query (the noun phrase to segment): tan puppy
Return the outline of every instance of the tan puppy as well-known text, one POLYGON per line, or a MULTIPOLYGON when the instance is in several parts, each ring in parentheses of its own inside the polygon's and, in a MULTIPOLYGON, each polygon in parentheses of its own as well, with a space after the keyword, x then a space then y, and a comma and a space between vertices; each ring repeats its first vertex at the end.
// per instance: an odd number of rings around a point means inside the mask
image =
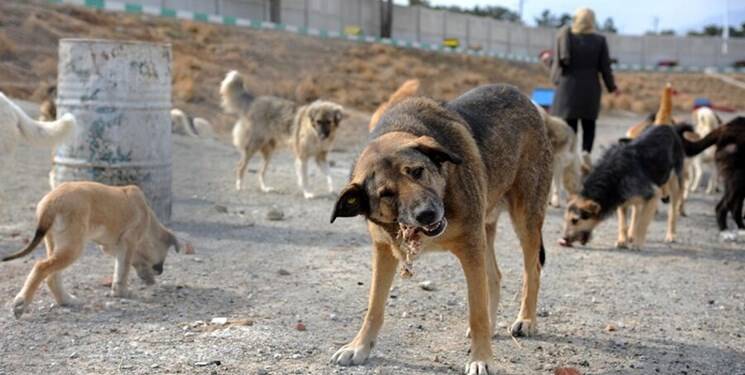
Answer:
POLYGON ((134 267, 139 277, 148 285, 155 283, 153 275, 161 275, 168 250, 172 245, 179 252, 179 245, 175 235, 159 222, 150 208, 142 191, 137 186, 114 187, 92 182, 68 182, 61 185, 45 196, 37 206, 37 229, 34 237, 27 247, 17 253, 4 257, 1 261, 8 261, 30 254, 44 238, 47 249, 47 259, 37 261, 19 294, 15 297, 12 308, 14 315, 19 318, 29 305, 41 282, 45 280, 58 305, 78 305, 77 299, 65 291, 62 285, 61 272, 75 262, 82 253, 86 242, 92 241, 100 245, 106 254, 116 257, 111 293, 115 297, 128 297, 127 280, 130 267, 134 267))
POLYGON ((412 275, 413 263, 420 251, 448 250, 460 261, 467 282, 471 347, 466 374, 494 374, 497 370, 491 346, 499 301, 501 277, 494 250, 498 213, 503 209, 508 210, 524 256, 522 300, 520 312, 510 329, 513 336, 532 335, 537 329, 536 311, 541 268, 545 257, 541 234, 550 184, 552 151, 543 122, 531 102, 513 86, 489 85, 476 88, 444 105, 423 97, 406 99, 385 111, 352 169, 349 183, 342 191, 333 211, 332 219, 362 215, 366 218, 374 249, 372 279, 367 314, 355 338, 333 355, 332 361, 340 365, 359 365, 367 359, 382 326, 386 301, 399 263, 403 276, 412 275))
POLYGON ((266 192, 274 190, 265 184, 264 177, 274 150, 282 144, 289 144, 294 152, 298 182, 306 199, 316 196, 307 188, 307 163, 310 158, 314 158, 319 168, 326 178, 329 192, 333 192, 333 186, 327 157, 333 145, 339 124, 346 115, 342 106, 331 102, 318 100, 305 106, 300 106, 289 100, 271 96, 263 96, 255 97, 245 89, 243 78, 237 71, 230 71, 221 84, 220 91, 224 108, 227 112, 239 115, 239 120, 233 128, 233 143, 241 155, 236 171, 236 189, 241 190, 243 177, 246 168, 252 156, 258 151, 263 156, 263 163, 259 173, 259 184, 262 191, 266 192))
POLYGON ((415 96, 418 92, 420 85, 420 81, 416 79, 411 79, 404 82, 391 96, 388 101, 385 102, 380 105, 373 114, 368 127, 369 131, 373 130, 383 114, 390 107, 404 99, 415 96))

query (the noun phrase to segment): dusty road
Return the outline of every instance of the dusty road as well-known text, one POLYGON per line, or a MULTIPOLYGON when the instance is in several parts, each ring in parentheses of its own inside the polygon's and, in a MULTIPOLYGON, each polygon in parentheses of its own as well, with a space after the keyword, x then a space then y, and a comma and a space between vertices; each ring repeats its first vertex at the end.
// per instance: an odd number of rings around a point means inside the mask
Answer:
MULTIPOLYGON (((413 280, 397 280, 385 313, 387 320, 370 360, 360 368, 340 368, 327 364, 332 353, 355 334, 366 308, 370 268, 370 244, 362 219, 343 219, 332 225, 328 221, 333 201, 331 196, 305 201, 296 186, 288 150, 272 164, 268 180, 279 192, 265 195, 258 191, 255 173, 248 174, 246 191, 234 192, 232 170, 238 154, 231 146, 217 141, 174 136, 174 211, 172 227, 197 250, 195 255, 171 254, 156 286, 147 289, 133 276, 131 281, 136 297, 128 300, 112 299, 101 282, 113 272, 113 261, 91 245, 80 261, 63 274, 64 282, 85 304, 81 309, 51 308, 52 298, 43 287, 27 315, 16 321, 6 306, 0 317, 0 374, 446 374, 459 373, 467 357, 465 283, 455 257, 436 253, 418 260, 413 280), (232 326, 204 325, 216 317, 243 320, 232 326), (284 221, 268 221, 265 214, 274 206, 284 212, 284 221), (436 289, 428 292, 417 286, 423 280, 431 280, 436 289)), ((538 336, 513 342, 506 329, 517 314, 522 258, 508 219, 502 217, 496 249, 503 275, 503 296, 494 346, 500 374, 548 374, 557 366, 572 366, 587 374, 745 374, 745 244, 720 244, 713 215, 714 197, 695 193, 688 206, 689 217, 681 219, 677 244, 664 245, 664 214, 659 214, 651 229, 647 248, 639 252, 614 249, 615 219, 602 224, 590 246, 565 249, 554 245, 561 228, 562 211, 550 208, 545 229, 547 257, 539 303, 540 321, 538 336)), ((15 163, 0 170, 0 254, 16 250, 32 235, 34 205, 47 190, 48 150, 21 147, 15 155, 15 163)), ((6 304, 17 293, 34 260, 43 256, 40 248, 29 258, 0 265, 0 296, 6 304)), ((349 131, 350 139, 331 155, 336 185, 343 185, 363 132, 349 131)), ((612 142, 635 117, 603 117, 600 122, 601 144, 612 142)), ((323 181, 317 172, 311 185, 322 191, 323 181)))

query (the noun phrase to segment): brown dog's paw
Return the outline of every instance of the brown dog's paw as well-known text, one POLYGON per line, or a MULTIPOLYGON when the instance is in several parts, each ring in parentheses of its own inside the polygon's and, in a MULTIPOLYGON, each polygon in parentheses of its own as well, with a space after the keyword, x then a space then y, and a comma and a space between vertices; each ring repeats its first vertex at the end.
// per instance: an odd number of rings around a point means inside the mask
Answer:
POLYGON ((20 298, 17 297, 14 301, 12 305, 12 312, 14 316, 16 319, 20 318, 25 311, 26 309, 26 303, 24 299, 20 298))
POLYGON ((510 332, 513 337, 525 337, 535 335, 537 332, 537 325, 535 321, 524 319, 517 319, 510 328, 510 332))
POLYGON ((362 345, 352 342, 339 349, 331 358, 331 362, 343 366, 355 366, 363 364, 367 359, 371 350, 371 345, 362 345))
POLYGON ((465 367, 465 375, 496 375, 496 363, 492 360, 482 361, 473 360, 468 362, 465 367))

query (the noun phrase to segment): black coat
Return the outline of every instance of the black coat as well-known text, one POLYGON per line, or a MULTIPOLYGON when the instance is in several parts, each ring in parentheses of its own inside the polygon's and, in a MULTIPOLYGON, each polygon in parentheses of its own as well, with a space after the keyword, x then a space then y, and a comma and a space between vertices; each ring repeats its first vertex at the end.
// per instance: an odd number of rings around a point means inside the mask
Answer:
MULTIPOLYGON (((601 89, 599 78, 600 73, 609 92, 615 91, 616 87, 610 65, 610 60, 608 48, 605 37, 598 34, 579 34, 565 33, 568 37, 569 65, 564 64, 556 57, 554 64, 558 64, 555 84, 558 85, 554 98, 551 110, 553 115, 566 119, 597 119, 600 107, 601 89)), ((561 35, 557 40, 554 56, 557 56, 558 47, 561 42, 561 35)))

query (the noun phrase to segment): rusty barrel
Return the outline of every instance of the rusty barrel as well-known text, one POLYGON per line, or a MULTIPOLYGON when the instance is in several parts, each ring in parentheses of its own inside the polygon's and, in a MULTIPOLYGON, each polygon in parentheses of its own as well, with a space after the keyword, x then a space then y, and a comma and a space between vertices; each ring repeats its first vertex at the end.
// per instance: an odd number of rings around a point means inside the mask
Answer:
POLYGON ((59 47, 58 86, 57 101, 58 113, 70 112, 75 115, 78 125, 73 135, 56 148, 50 180, 53 187, 64 182, 86 180, 117 186, 135 184, 143 190, 158 218, 164 221, 170 221, 172 201, 171 191, 172 177, 171 134, 171 48, 168 44, 86 39, 61 39, 59 47))

